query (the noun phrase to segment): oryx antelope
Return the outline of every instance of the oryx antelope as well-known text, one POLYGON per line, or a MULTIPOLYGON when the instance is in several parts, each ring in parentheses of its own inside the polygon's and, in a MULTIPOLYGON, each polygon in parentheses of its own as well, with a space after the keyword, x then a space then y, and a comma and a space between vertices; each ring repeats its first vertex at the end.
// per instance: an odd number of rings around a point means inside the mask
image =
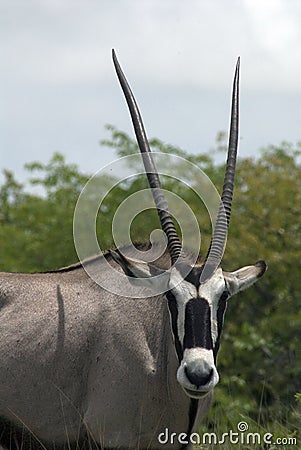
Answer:
POLYGON ((91 259, 88 264, 96 266, 97 270, 107 270, 104 260, 133 280, 142 278, 141 289, 145 289, 145 298, 131 298, 126 291, 123 297, 110 293, 89 278, 81 263, 52 272, 28 274, 18 273, 2 273, 0 277, 0 304, 1 308, 0 335, 0 444, 8 449, 28 449, 32 448, 57 449, 188 449, 190 443, 182 437, 165 443, 157 437, 163 432, 191 434, 210 405, 214 388, 219 379, 216 363, 227 300, 233 295, 253 284, 267 270, 264 261, 228 273, 222 270, 219 265, 223 252, 230 217, 238 139, 239 79, 239 61, 236 68, 233 87, 231 121, 227 164, 220 208, 209 250, 203 262, 187 268, 189 260, 182 247, 160 186, 159 176, 154 165, 139 111, 126 79, 113 52, 115 68, 129 107, 143 160, 163 230, 167 237, 167 250, 154 264, 138 263, 124 256, 121 249, 91 259), (157 274, 163 274, 164 291, 163 295, 150 295, 157 274), (185 269, 187 274, 183 280, 182 274, 185 269))

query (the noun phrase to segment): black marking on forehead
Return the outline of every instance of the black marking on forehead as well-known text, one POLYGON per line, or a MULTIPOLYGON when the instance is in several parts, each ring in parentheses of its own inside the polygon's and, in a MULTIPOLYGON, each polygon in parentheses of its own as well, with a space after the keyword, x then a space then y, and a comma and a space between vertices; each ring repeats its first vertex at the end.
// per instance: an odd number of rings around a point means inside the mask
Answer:
POLYGON ((172 331, 174 336, 174 340, 176 352, 177 353, 178 361, 181 362, 183 358, 183 350, 179 337, 178 332, 178 328, 177 324, 178 320, 178 308, 176 300, 172 293, 169 290, 166 294, 166 295, 168 302, 168 307, 170 312, 171 318, 172 331))
POLYGON ((192 284, 198 289, 200 285, 200 278, 203 268, 203 266, 197 266, 191 267, 184 263, 180 263, 176 266, 180 273, 183 277, 185 281, 187 281, 192 284))
POLYGON ((189 348, 201 347, 209 350, 213 349, 213 345, 211 331, 211 312, 210 307, 208 301, 203 298, 193 298, 187 302, 185 310, 185 324, 184 345, 184 349, 189 348))

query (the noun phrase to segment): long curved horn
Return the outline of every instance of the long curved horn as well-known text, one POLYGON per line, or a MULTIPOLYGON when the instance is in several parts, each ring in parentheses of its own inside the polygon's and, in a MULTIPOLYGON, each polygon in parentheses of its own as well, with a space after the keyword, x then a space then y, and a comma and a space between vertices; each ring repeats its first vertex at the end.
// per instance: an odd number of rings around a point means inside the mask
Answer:
POLYGON ((201 281, 205 281, 221 262, 224 252, 231 213, 231 207, 233 195, 238 143, 239 125, 239 80, 240 58, 238 58, 236 66, 235 74, 233 83, 232 98, 231 115, 230 130, 227 161, 223 187, 220 206, 209 250, 205 260, 205 265, 202 276, 201 281))
POLYGON ((157 210, 163 232, 167 235, 167 245, 172 264, 174 264, 180 255, 182 247, 182 245, 177 233, 173 220, 169 212, 167 203, 162 190, 158 172, 152 157, 151 152, 141 116, 136 101, 124 74, 117 59, 114 49, 112 51, 112 56, 116 72, 121 86, 126 99, 132 120, 136 136, 142 157, 149 184, 150 185, 153 197, 157 210))

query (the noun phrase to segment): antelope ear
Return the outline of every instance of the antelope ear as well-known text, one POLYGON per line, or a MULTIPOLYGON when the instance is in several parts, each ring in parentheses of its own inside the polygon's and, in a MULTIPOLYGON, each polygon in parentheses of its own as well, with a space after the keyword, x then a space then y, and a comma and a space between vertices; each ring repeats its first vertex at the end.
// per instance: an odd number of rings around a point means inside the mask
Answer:
POLYGON ((131 261, 128 259, 117 249, 116 251, 110 251, 110 253, 115 262, 120 265, 124 272, 128 277, 129 281, 136 286, 142 286, 152 288, 157 287, 159 283, 166 292, 169 288, 168 286, 170 277, 170 272, 166 271, 155 266, 151 264, 141 262, 131 261))
POLYGON ((231 296, 247 288, 256 282, 259 278, 263 276, 263 275, 267 269, 267 264, 263 261, 258 261, 255 265, 247 266, 230 273, 228 272, 223 272, 224 277, 225 279, 231 296))

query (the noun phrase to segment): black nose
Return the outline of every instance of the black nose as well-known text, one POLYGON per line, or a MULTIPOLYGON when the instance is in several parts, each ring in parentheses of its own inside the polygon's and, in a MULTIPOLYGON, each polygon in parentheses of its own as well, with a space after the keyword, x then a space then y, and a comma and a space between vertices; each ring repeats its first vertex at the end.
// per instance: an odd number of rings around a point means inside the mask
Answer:
POLYGON ((190 382, 194 385, 198 387, 207 385, 210 381, 213 375, 213 368, 212 368, 206 364, 201 360, 202 361, 193 361, 186 365, 184 370, 187 377, 190 382))

